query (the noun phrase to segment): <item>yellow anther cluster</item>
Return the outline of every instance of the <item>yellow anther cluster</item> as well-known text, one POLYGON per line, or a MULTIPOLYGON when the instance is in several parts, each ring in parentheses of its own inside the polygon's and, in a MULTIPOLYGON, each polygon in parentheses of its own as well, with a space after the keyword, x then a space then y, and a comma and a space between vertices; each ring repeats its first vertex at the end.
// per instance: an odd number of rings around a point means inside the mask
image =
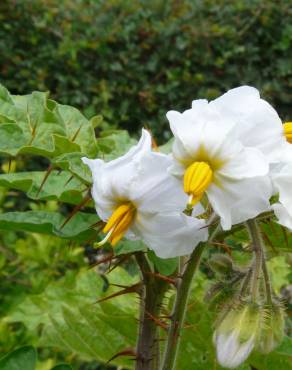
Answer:
POLYGON ((186 170, 184 176, 184 190, 190 197, 189 204, 193 206, 199 201, 208 187, 212 181, 213 177, 213 172, 210 166, 207 162, 199 162, 199 161, 191 164, 186 170))
POLYGON ((109 219, 103 230, 104 233, 107 233, 106 237, 98 244, 102 246, 105 242, 109 241, 114 247, 120 239, 124 236, 131 224, 135 216, 136 210, 133 204, 129 202, 130 203, 121 204, 113 213, 109 219))
POLYGON ((288 142, 291 143, 292 143, 292 122, 286 122, 286 124, 285 122, 283 126, 284 128, 284 133, 288 142))

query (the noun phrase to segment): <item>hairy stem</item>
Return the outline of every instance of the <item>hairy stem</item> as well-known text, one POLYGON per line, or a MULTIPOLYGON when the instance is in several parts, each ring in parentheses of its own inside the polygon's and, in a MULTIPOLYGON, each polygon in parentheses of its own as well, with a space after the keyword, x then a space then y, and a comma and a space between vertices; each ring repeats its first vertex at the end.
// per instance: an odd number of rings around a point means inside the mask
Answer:
POLYGON ((263 256, 262 267, 264 279, 266 293, 266 297, 268 305, 272 305, 272 290, 271 286, 269 273, 267 268, 265 256, 263 256))
MULTIPOLYGON (((177 287, 177 293, 171 318, 171 323, 168 331, 168 335, 167 340, 163 361, 162 370, 173 370, 175 366, 176 358, 179 348, 180 337, 182 326, 183 326, 188 299, 191 288, 192 279, 199 265, 201 258, 203 252, 208 242, 206 243, 200 243, 194 250, 190 256, 188 261, 182 274, 181 279, 177 287)), ((209 242, 211 242, 219 230, 218 226, 209 239, 209 242)))
POLYGON ((158 318, 163 299, 167 288, 167 283, 162 280, 156 278, 153 274, 146 258, 142 252, 138 252, 136 255, 136 259, 141 271, 143 282, 143 292, 141 292, 140 321, 139 330, 139 334, 136 353, 137 353, 136 366, 135 370, 159 370, 159 348, 158 325, 159 318, 158 318))
POLYGON ((248 220, 246 224, 251 238, 253 247, 254 255, 254 261, 253 274, 251 290, 251 294, 253 302, 257 302, 259 283, 260 276, 261 274, 262 264, 262 260, 263 254, 261 237, 260 232, 258 228, 258 226, 255 220, 248 220))

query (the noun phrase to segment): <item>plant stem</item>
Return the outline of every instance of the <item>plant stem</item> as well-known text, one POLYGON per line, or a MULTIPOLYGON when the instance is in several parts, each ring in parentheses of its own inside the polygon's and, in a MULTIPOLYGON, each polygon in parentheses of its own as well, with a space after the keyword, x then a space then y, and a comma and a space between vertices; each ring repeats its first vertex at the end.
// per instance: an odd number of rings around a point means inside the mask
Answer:
POLYGON ((141 296, 140 317, 139 334, 137 348, 136 370, 159 370, 159 344, 157 320, 165 293, 167 288, 167 283, 161 279, 157 279, 153 274, 146 258, 142 252, 138 252, 136 255, 136 259, 142 274, 144 286, 141 296))
POLYGON ((259 282, 261 272, 262 268, 262 260, 263 256, 262 243, 260 232, 258 228, 258 226, 255 220, 248 220, 246 224, 252 241, 255 261, 254 259, 253 276, 253 277, 251 289, 252 300, 253 302, 257 302, 259 282))
POLYGON ((164 354, 163 363, 161 370, 173 370, 175 365, 176 357, 178 352, 180 339, 180 335, 181 331, 184 321, 187 303, 189 295, 191 289, 191 285, 193 277, 200 263, 201 257, 206 245, 211 242, 219 230, 220 226, 217 226, 215 230, 209 239, 209 241, 205 243, 200 243, 194 250, 190 256, 183 273, 180 281, 177 287, 177 293, 171 318, 171 323, 169 328, 165 352, 164 354))
POLYGON ((264 244, 258 224, 255 220, 248 220, 247 224, 253 243, 255 254, 255 264, 254 277, 252 291, 252 296, 254 301, 256 301, 257 292, 258 288, 258 280, 260 276, 260 270, 262 270, 264 279, 265 288, 267 303, 272 306, 272 291, 269 274, 267 268, 264 250, 264 244))
POLYGON ((270 278, 267 267, 266 262, 265 256, 263 256, 262 267, 264 278, 266 294, 267 301, 268 305, 272 305, 272 290, 270 280, 270 278))

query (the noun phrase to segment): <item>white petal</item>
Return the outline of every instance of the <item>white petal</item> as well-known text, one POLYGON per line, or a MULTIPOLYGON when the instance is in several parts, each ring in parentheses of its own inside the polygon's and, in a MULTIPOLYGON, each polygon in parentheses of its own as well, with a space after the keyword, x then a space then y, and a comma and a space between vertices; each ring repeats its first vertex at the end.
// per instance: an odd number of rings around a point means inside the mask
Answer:
POLYGON ((240 179, 259 176, 264 176, 268 174, 269 169, 269 165, 265 157, 262 152, 255 148, 245 148, 243 146, 241 151, 237 153, 234 153, 222 168, 218 172, 222 175, 232 178, 236 179, 240 179))
POLYGON ((245 361, 253 349, 254 347, 254 339, 252 336, 247 342, 239 343, 238 336, 234 330, 230 335, 222 334, 218 335, 216 339, 217 355, 217 359, 221 366, 228 368, 236 368, 245 361))
POLYGON ((172 163, 172 157, 164 154, 152 152, 153 153, 147 153, 140 161, 136 179, 131 185, 131 199, 140 211, 145 212, 158 212, 181 211, 185 209, 187 202, 187 195, 184 193, 181 181, 169 174, 167 170, 172 163))
POLYGON ((275 162, 281 160, 287 144, 283 131, 282 123, 277 113, 270 104, 260 98, 259 92, 254 88, 247 86, 243 86, 231 90, 209 104, 228 119, 234 121, 236 125, 233 131, 234 137, 240 140, 244 146, 257 147, 268 157, 271 162, 275 162))
POLYGON ((272 177, 273 183, 275 187, 279 193, 279 200, 282 205, 289 210, 291 210, 292 208, 292 194, 291 190, 292 186, 292 162, 281 167, 278 167, 278 171, 274 170, 272 174, 272 177))
POLYGON ((222 228, 226 230, 230 229, 232 225, 245 221, 248 219, 256 217, 257 215, 270 209, 269 199, 272 193, 272 187, 270 179, 267 177, 257 177, 248 179, 238 180, 231 179, 227 177, 222 176, 217 178, 220 182, 219 186, 212 184, 207 191, 208 198, 215 212, 220 216, 222 228))
POLYGON ((110 215, 117 202, 130 199, 132 185, 136 180, 140 160, 148 153, 151 152, 151 137, 147 130, 142 130, 142 135, 137 145, 133 147, 124 155, 112 161, 108 162, 98 159, 81 158, 83 162, 88 165, 92 172, 93 184, 92 189, 92 193, 96 206, 97 212, 102 219, 106 220, 110 215))
POLYGON ((171 129, 175 137, 175 141, 173 147, 173 156, 179 161, 187 162, 194 159, 203 148, 207 151, 210 156, 218 155, 218 151, 226 140, 226 137, 233 127, 234 123, 223 117, 214 110, 213 111, 207 103, 207 101, 193 101, 193 108, 181 114, 174 111, 167 112, 167 118, 169 119, 171 129))
POLYGON ((168 258, 190 254, 192 252, 199 242, 208 240, 208 232, 205 226, 205 222, 178 212, 153 214, 140 212, 137 216, 135 223, 135 228, 148 247, 154 251, 156 255, 162 258, 168 258))
POLYGON ((277 203, 273 205, 272 206, 279 223, 284 226, 291 230, 292 230, 292 216, 287 208, 282 205, 283 204, 277 203))

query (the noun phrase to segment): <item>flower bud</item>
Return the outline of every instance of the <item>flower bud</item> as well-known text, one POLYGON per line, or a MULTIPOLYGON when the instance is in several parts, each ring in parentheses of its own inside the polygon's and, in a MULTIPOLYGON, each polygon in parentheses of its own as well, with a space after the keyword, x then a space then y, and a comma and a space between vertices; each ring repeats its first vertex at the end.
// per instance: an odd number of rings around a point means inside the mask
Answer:
POLYGON ((268 308, 267 307, 264 320, 259 337, 256 349, 261 352, 265 354, 269 353, 273 350, 280 344, 283 339, 284 335, 284 310, 281 304, 277 302, 268 308))
POLYGON ((218 363, 223 367, 230 368, 235 368, 245 361, 253 349, 259 334, 261 318, 261 314, 259 306, 251 303, 244 303, 235 308, 233 308, 227 312, 219 324, 214 334, 214 339, 216 347, 218 363))

